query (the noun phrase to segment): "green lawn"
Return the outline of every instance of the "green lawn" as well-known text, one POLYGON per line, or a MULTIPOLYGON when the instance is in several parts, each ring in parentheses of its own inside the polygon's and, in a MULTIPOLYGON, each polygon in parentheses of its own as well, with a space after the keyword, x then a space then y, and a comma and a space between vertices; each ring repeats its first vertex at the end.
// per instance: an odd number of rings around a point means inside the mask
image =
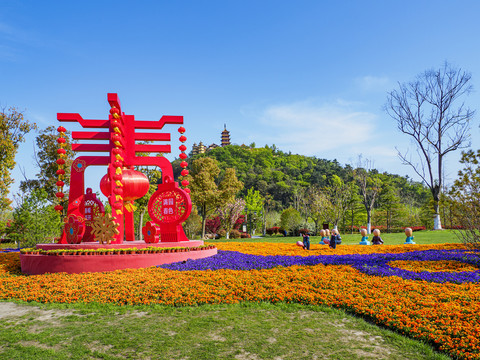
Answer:
POLYGON ((73 306, 47 305, 31 306, 0 302, 0 359, 190 359, 194 360, 229 359, 429 359, 447 360, 448 356, 435 352, 430 346, 368 323, 364 320, 327 307, 261 303, 254 304, 218 305, 191 307, 146 306, 136 307, 117 307, 110 305, 77 305, 73 306))
MULTIPOLYGON (((418 244, 432 244, 455 243, 461 243, 461 242, 453 230, 443 230, 439 231, 422 231, 414 232, 414 242, 418 244)), ((223 238, 216 240, 207 240, 210 243, 230 241, 253 242, 293 243, 303 239, 301 236, 295 237, 271 236, 266 236, 266 237, 247 239, 235 239, 227 240, 223 238)), ((406 237, 404 233, 382 233, 381 236, 385 245, 396 245, 405 243, 406 237)), ((362 238, 360 234, 341 234, 342 240, 342 244, 349 245, 359 244, 362 238)), ((311 236, 310 238, 311 244, 318 244, 321 238, 318 236, 311 236)), ((373 235, 369 235, 370 241, 373 235)))

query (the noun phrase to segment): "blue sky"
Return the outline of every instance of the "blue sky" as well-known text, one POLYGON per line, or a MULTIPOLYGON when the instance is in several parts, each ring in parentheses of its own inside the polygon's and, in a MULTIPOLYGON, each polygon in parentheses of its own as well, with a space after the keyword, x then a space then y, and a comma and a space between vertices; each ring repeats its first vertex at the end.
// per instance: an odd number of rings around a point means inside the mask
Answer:
MULTIPOLYGON (((409 139, 397 131, 395 122, 382 110, 387 92, 427 69, 440 67, 445 60, 472 73, 472 83, 477 91, 471 94, 467 101, 474 110, 477 106, 480 73, 479 34, 480 1, 468 1, 273 1, 20 1, 2 0, 0 7, 0 107, 16 106, 42 128, 57 124, 56 112, 78 112, 85 118, 106 118, 109 107, 106 100, 108 92, 118 92, 124 112, 142 120, 157 120, 163 115, 184 115, 188 148, 195 142, 219 143, 224 124, 231 133, 232 142, 238 144, 275 145, 281 150, 338 161, 342 164, 355 162, 359 154, 371 159, 379 170, 416 178, 411 170, 397 158, 395 147, 405 150, 412 146, 409 139)), ((33 143, 35 134, 30 134, 20 150, 16 160, 33 176, 33 143)), ((460 152, 447 157, 446 174, 450 181, 455 179, 460 152)), ((105 173, 103 167, 86 172, 93 188, 98 188, 97 180, 105 173)), ((472 124, 472 148, 480 148, 477 116, 472 124)), ((172 156, 178 156, 177 125, 166 128, 173 133, 172 156)), ((18 182, 23 177, 17 166, 13 175, 18 182)), ((69 130, 79 130, 68 123, 69 130)))

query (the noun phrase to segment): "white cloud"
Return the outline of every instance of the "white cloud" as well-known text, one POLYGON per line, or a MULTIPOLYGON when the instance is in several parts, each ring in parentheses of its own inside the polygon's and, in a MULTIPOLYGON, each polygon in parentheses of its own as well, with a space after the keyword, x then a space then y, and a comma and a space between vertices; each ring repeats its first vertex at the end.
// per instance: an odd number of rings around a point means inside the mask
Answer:
POLYGON ((388 77, 384 77, 372 76, 368 75, 370 76, 365 76, 357 78, 355 81, 359 88, 363 90, 364 91, 385 91, 389 88, 391 87, 390 81, 388 77))
POLYGON ((276 144, 279 148, 306 155, 318 155, 323 152, 337 150, 342 153, 353 146, 370 141, 373 135, 375 114, 359 111, 352 109, 352 103, 337 101, 333 104, 317 104, 311 101, 304 101, 289 104, 275 105, 267 107, 260 116, 260 122, 265 126, 265 130, 255 136, 260 138, 259 143, 276 144))

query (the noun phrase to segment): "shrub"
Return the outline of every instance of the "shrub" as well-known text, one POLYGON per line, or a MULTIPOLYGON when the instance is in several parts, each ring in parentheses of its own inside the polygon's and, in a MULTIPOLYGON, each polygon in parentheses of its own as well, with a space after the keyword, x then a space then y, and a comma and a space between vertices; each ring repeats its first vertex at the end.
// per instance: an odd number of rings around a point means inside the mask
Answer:
POLYGON ((241 238, 241 234, 240 231, 234 229, 230 232, 229 237, 232 239, 236 239, 241 238))
POLYGON ((226 231, 224 229, 220 229, 217 233, 217 235, 221 238, 227 237, 226 236, 226 231))
POLYGON ((251 235, 247 233, 241 233, 241 238, 251 238, 251 235))
POLYGON ((274 227, 268 228, 266 229, 266 233, 269 235, 275 235, 279 234, 281 229, 279 228, 281 227, 275 226, 274 227))

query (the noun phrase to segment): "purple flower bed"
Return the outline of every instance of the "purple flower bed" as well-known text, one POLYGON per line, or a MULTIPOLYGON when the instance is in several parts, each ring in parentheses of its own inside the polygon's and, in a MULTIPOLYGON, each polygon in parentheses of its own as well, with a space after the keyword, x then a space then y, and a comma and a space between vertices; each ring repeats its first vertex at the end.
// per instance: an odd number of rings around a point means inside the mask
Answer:
POLYGON ((7 248, 5 249, 0 249, 0 253, 16 252, 18 252, 21 250, 17 248, 15 249, 11 248, 7 248))
POLYGON ((449 282, 460 283, 480 281, 480 252, 468 253, 462 250, 437 250, 417 251, 397 254, 385 253, 387 254, 323 255, 303 257, 299 256, 265 256, 244 254, 236 251, 219 251, 217 255, 203 259, 191 260, 159 266, 167 269, 183 271, 190 270, 212 270, 225 269, 240 270, 267 269, 279 266, 286 267, 296 265, 306 266, 319 264, 330 265, 349 265, 366 274, 377 276, 398 276, 404 279, 417 280, 440 283, 449 282), (462 262, 476 266, 479 270, 472 272, 416 272, 390 267, 388 263, 395 260, 428 261, 450 260, 462 262))

